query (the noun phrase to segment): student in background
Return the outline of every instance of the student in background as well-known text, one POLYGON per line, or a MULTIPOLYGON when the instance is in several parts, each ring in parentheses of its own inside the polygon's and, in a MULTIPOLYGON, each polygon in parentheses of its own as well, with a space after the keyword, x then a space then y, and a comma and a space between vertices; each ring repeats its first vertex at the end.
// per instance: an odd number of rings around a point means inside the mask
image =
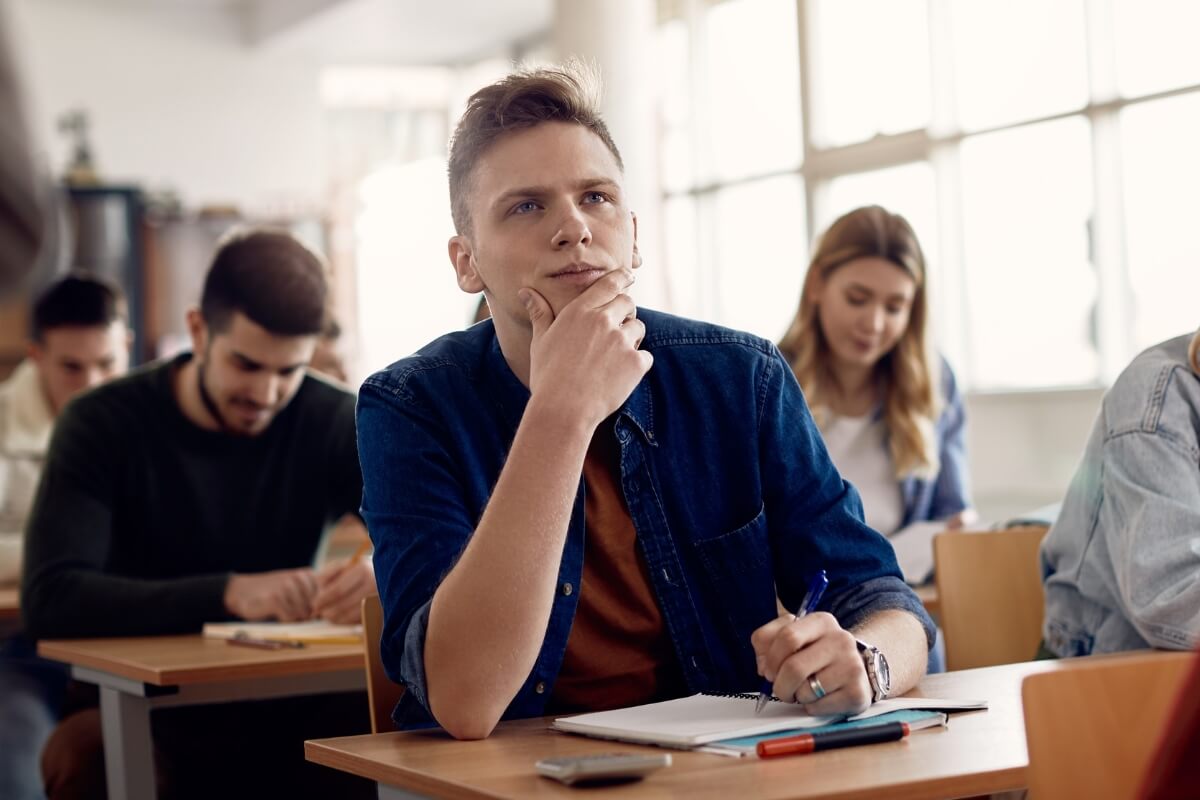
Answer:
MULTIPOLYGON (((118 289, 99 279, 82 275, 66 277, 47 288, 33 305, 29 355, 0 388, 0 585, 13 585, 19 580, 25 529, 56 417, 72 397, 126 371, 130 338, 124 299, 118 289)), ((33 642, 19 634, 0 642, 0 797, 13 800, 43 797, 38 757, 43 744, 53 729, 67 676, 62 665, 37 659, 33 642)))
MULTIPOLYGON (((936 521, 951 529, 972 521, 965 448, 963 401, 948 363, 932 354, 928 341, 927 272, 922 250, 910 225, 903 217, 875 205, 852 210, 834 222, 820 239, 807 273, 797 314, 779 346, 800 383, 836 467, 861 493, 867 524, 897 541, 918 523, 936 521)), ((914 584, 927 580, 932 556, 928 553, 918 574, 905 575, 914 584)))
MULTIPOLYGON (((186 313, 194 351, 146 367, 74 400, 56 425, 28 528, 22 611, 29 634, 36 637, 129 636, 199 632, 204 622, 230 619, 294 621, 317 617, 343 623, 358 621, 360 598, 375 591, 371 562, 350 560, 313 571, 314 556, 325 528, 358 507, 362 489, 354 433, 354 395, 306 371, 325 321, 327 288, 322 260, 286 233, 259 230, 236 234, 221 243, 206 277, 200 306, 186 313)), ((362 692, 261 702, 159 710, 155 715, 154 733, 162 781, 173 796, 334 797, 371 794, 369 783, 305 763, 301 743, 306 738, 365 732, 369 724, 362 692)), ((42 754, 49 798, 104 795, 103 747, 93 693, 65 715, 42 754)))
POLYGON ((816 714, 859 711, 889 691, 901 693, 916 683, 924 670, 933 624, 899 574, 890 546, 862 522, 858 497, 831 465, 795 381, 773 345, 753 336, 636 307, 628 292, 638 266, 637 221, 627 204, 620 156, 598 111, 598 87, 582 68, 569 67, 519 72, 472 95, 452 141, 448 172, 455 229, 448 248, 461 290, 485 295, 493 319, 445 336, 371 377, 360 390, 358 429, 364 476, 363 512, 373 539, 385 620, 381 649, 388 674, 408 687, 393 717, 402 728, 439 723, 457 738, 485 738, 500 719, 618 707, 705 691, 755 691, 765 675, 778 695, 816 714), (825 568, 832 582, 817 614, 776 616, 773 588, 795 610, 813 573, 825 568))
POLYGON ((1200 332, 1164 341, 1136 356, 1105 395, 1098 416, 1058 517, 1041 546, 1045 590, 1044 645, 1050 656, 1066 657, 1148 648, 1183 650, 1200 646, 1200 332))

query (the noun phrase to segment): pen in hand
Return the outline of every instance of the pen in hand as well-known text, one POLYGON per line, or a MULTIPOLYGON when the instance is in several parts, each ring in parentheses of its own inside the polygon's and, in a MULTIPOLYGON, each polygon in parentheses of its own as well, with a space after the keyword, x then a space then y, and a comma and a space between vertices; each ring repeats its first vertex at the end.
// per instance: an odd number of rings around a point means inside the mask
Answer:
MULTIPOLYGON (((797 619, 802 618, 816 609, 829 583, 825 570, 819 570, 811 580, 802 602, 801 607, 795 615, 797 619)), ((764 677, 760 691, 756 700, 755 713, 760 713, 772 696, 772 682, 764 677)))

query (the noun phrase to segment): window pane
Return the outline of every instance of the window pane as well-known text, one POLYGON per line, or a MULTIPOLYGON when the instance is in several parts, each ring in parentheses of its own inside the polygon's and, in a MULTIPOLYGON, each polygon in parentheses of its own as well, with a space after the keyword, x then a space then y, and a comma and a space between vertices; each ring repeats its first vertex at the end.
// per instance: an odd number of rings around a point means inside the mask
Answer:
POLYGON ((1123 146, 1123 180, 1129 272, 1132 285, 1133 337, 1137 351, 1164 339, 1200 328, 1200 242, 1195 233, 1200 214, 1200 161, 1196 158, 1197 134, 1200 130, 1200 93, 1131 106, 1121 113, 1121 135, 1123 146))
POLYGON ((663 208, 664 237, 663 241, 667 275, 666 286, 665 310, 687 317, 704 317, 703 276, 703 266, 697 258, 697 237, 696 202, 690 195, 667 198, 663 208))
POLYGON ((932 167, 926 162, 917 162, 875 171, 846 175, 833 179, 825 192, 817 220, 817 236, 842 214, 862 206, 876 204, 905 217, 913 227, 930 267, 939 263, 935 178, 932 167))
POLYGON ((1087 87, 1084 10, 1082 0, 1007 0, 1003 2, 949 2, 955 73, 955 97, 959 122, 965 130, 976 130, 1015 121, 1058 113, 1082 107, 1087 102, 1087 87))
POLYGON ((755 333, 775 341, 782 335, 795 312, 808 256, 803 193, 800 178, 789 175, 721 189, 715 199, 716 223, 713 227, 716 240, 717 262, 715 320, 721 324, 755 333))
POLYGON ((659 112, 661 116, 661 157, 663 188, 667 191, 676 191, 691 188, 694 184, 690 130, 692 112, 689 90, 688 34, 685 20, 675 19, 660 26, 658 30, 659 100, 659 112))
POLYGON ((1123 96, 1133 96, 1200 83, 1200 61, 1195 42, 1200 25, 1200 5, 1192 0, 1114 0, 1114 22, 1118 89, 1123 96))
POLYGON ((930 121, 931 88, 927 0, 817 0, 808 4, 808 37, 813 76, 811 83, 813 138, 819 146, 836 146, 867 140, 875 135, 901 132, 925 127, 930 121))
POLYGON ((1093 202, 1089 127, 1081 117, 1067 119, 966 139, 962 147, 965 276, 974 386, 998 388, 1076 385, 1097 381, 1099 365, 1092 325, 1096 294, 1096 275, 1089 258, 1088 224, 1093 202))
POLYGON ((795 0, 727 0, 708 9, 704 22, 708 95, 706 99, 715 177, 722 180, 796 167, 801 159, 799 72, 795 0))

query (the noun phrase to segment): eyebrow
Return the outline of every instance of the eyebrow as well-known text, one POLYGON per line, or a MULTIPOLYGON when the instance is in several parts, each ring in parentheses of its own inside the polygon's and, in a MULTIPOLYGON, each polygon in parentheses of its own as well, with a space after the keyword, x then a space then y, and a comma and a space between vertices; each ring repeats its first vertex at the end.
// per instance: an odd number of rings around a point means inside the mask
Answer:
POLYGON ((281 373, 294 371, 307 365, 306 362, 300 362, 275 368, 271 368, 237 351, 233 351, 231 355, 245 366, 252 369, 272 370, 281 373))
MULTIPOLYGON (((547 186, 528 186, 515 188, 504 192, 493 202, 493 207, 503 206, 508 202, 519 197, 540 197, 554 192, 554 188, 547 186)), ((601 186, 618 187, 616 179, 604 177, 591 177, 580 180, 570 188, 576 192, 589 190, 601 186)))
MULTIPOLYGON (((877 293, 874 289, 859 283, 850 283, 847 289, 859 291, 874 297, 877 293)), ((900 300, 905 301, 912 300, 915 295, 910 295, 902 293, 895 293, 885 296, 885 300, 900 300)))

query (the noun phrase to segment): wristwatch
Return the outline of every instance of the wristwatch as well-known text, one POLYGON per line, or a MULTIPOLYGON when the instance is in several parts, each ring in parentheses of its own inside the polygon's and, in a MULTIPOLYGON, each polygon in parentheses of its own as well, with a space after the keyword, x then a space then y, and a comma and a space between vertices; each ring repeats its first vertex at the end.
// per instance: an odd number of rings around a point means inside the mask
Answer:
POLYGON ((857 647, 864 664, 872 693, 872 703, 877 702, 887 697, 891 687, 890 670, 886 658, 879 649, 860 640, 856 640, 857 647))

